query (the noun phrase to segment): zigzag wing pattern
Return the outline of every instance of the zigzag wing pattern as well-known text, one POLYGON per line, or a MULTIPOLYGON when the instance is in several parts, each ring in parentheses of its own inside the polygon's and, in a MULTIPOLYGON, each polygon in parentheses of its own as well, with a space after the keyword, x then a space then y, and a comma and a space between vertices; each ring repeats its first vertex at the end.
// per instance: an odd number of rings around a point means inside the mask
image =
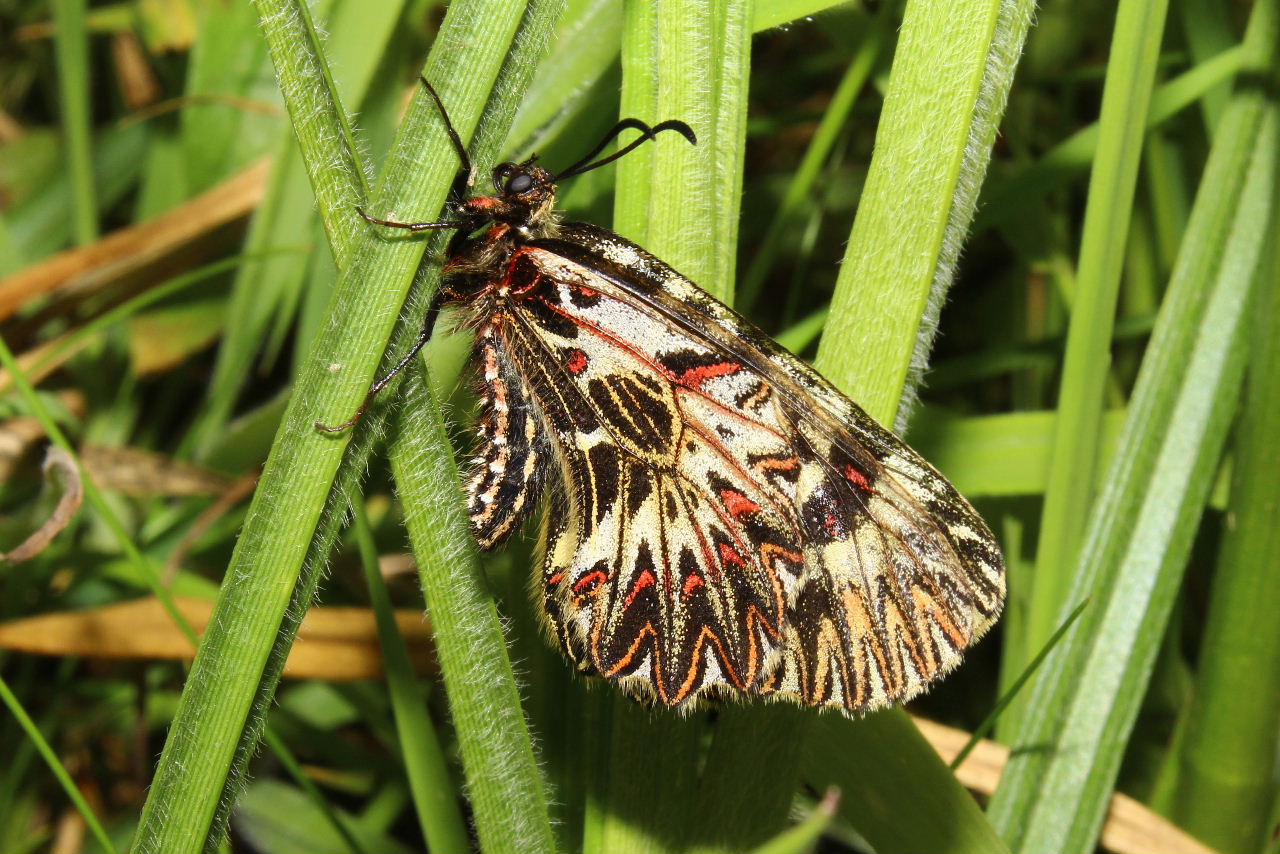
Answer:
MULTIPOLYGON (((507 402, 521 399, 527 420, 508 419, 510 428, 543 431, 554 502, 544 574, 547 613, 567 653, 586 671, 614 679, 631 692, 677 706, 703 694, 776 694, 808 704, 863 711, 910 697, 957 662, 962 651, 994 621, 1003 599, 1003 564, 993 538, 977 514, 936 471, 806 366, 746 321, 633 244, 593 226, 565 225, 557 239, 537 241, 517 249, 503 274, 510 287, 484 307, 480 363, 494 362, 507 402)), ((472 482, 473 512, 492 510, 479 496, 517 481, 508 463, 472 482)), ((527 495, 518 510, 508 501, 508 519, 472 515, 478 531, 509 531, 531 502, 527 495)), ((490 394, 489 423, 497 419, 497 392, 490 394)), ((537 450, 521 461, 538 469, 537 450)))

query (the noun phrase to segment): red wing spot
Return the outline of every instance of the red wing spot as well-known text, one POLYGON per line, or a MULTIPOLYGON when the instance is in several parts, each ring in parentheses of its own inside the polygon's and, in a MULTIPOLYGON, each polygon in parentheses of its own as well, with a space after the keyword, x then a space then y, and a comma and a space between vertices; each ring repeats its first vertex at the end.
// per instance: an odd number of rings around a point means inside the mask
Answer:
POLYGON ((636 580, 624 603, 624 609, 629 608, 642 590, 655 584, 656 580, 652 572, 646 569, 636 580))
POLYGON ((695 590, 699 587, 705 586, 705 582, 701 579, 703 578, 694 572, 687 576, 683 586, 682 592, 683 596, 687 598, 695 590))
POLYGON ((547 579, 547 584, 550 586, 558 586, 564 577, 564 571, 558 571, 547 579))
POLYGON ((759 512, 761 508, 758 504, 752 501, 742 493, 731 489, 726 488, 720 490, 720 496, 728 512, 736 519, 747 513, 759 512))
POLYGON ((575 582, 573 589, 575 594, 580 595, 588 595, 592 593, 609 579, 604 571, 596 570, 587 574, 575 582))
POLYGON ((844 526, 841 519, 833 513, 827 512, 823 521, 823 528, 828 535, 834 538, 843 538, 845 534, 844 526))
POLYGON ((578 285, 571 286, 573 293, 581 298, 590 299, 597 297, 599 292, 586 286, 578 285))
POLYGON ((861 491, 868 492, 872 491, 868 479, 862 472, 852 465, 845 465, 842 472, 849 482, 861 491))
POLYGON ((567 369, 575 376, 581 374, 589 364, 589 360, 586 353, 579 349, 575 349, 570 355, 566 362, 567 369))
POLYGON ((715 364, 686 369, 679 377, 681 383, 691 388, 700 388, 703 383, 714 378, 730 375, 742 369, 742 364, 735 362, 723 362, 715 364))
POLYGON ((722 564, 742 567, 746 566, 746 560, 734 547, 727 543, 720 543, 718 546, 722 564))

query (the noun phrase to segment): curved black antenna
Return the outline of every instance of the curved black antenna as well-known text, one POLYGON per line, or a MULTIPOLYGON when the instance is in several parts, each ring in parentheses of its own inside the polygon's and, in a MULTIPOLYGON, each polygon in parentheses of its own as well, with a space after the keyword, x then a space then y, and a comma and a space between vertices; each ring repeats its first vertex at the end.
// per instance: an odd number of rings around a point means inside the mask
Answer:
POLYGON ((582 174, 610 163, 625 155, 664 130, 673 130, 678 132, 692 144, 697 145, 696 135, 686 122, 676 120, 666 120, 652 127, 637 119, 630 118, 619 121, 590 153, 568 168, 554 176, 554 181, 582 174), (640 130, 642 135, 613 154, 597 161, 592 162, 621 132, 628 129, 640 130))
POLYGON ((437 105, 443 119, 449 137, 461 164, 462 171, 469 177, 472 171, 472 166, 467 151, 456 130, 441 98, 430 82, 423 76, 419 75, 419 79, 437 105))

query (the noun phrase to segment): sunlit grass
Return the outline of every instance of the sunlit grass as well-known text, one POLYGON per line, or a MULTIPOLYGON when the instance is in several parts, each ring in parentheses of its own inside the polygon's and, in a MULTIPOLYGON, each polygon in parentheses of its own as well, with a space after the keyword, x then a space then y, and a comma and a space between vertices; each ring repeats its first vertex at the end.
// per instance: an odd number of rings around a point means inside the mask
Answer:
POLYGON ((45 521, 59 487, 40 488, 38 447, 47 435, 84 459, 85 507, 39 556, 0 568, 0 620, 81 611, 149 594, 167 602, 176 624, 142 629, 132 663, 74 658, 67 636, 28 636, 0 655, 9 718, 1 719, 0 850, 166 850, 215 848, 229 831, 234 850, 792 851, 866 845, 877 851, 1092 850, 1113 792, 1128 792, 1224 852, 1261 850, 1279 813, 1272 765, 1280 718, 1280 652, 1273 623, 1276 392, 1277 0, 1233 10, 1207 0, 1111 7, 1040 6, 1006 0, 964 0, 945 13, 916 0, 864 9, 806 0, 781 3, 456 0, 452 4, 264 1, 227 7, 139 4, 136 9, 62 0, 17 5, 0 94, 0 354, 0 549, 9 550, 45 521), (684 716, 639 707, 607 686, 583 683, 548 644, 528 585, 538 550, 533 529, 496 556, 479 555, 467 529, 457 472, 473 401, 459 372, 467 341, 441 336, 349 435, 319 433, 313 422, 340 422, 417 335, 448 235, 422 240, 369 227, 355 210, 417 221, 438 217, 458 166, 438 110, 415 82, 421 72, 439 88, 486 187, 491 163, 536 149, 551 168, 574 161, 621 114, 690 122, 700 145, 667 138, 560 188, 567 215, 617 228, 787 340, 880 420, 895 424, 977 504, 1007 549, 1011 601, 1001 626, 912 711, 972 731, 1080 601, 1091 602, 994 728, 1018 750, 993 798, 973 799, 901 709, 858 720, 768 704, 729 705, 684 716), (386 681, 280 681, 302 616, 315 601, 372 609, 386 681), (94 242, 226 185, 253 218, 211 228, 194 219, 178 244, 94 242), (218 603, 194 665, 174 664, 149 638, 184 640, 172 597, 217 589, 218 603), (417 672, 396 618, 427 612, 439 666, 417 672), (148 451, 107 466, 101 447, 148 451), (244 183, 265 156, 270 177, 244 183))

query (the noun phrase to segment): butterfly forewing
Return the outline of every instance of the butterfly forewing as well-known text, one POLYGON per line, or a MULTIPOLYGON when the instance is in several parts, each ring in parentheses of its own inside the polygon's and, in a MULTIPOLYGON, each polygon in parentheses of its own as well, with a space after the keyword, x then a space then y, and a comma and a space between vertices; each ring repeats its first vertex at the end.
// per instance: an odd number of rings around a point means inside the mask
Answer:
POLYGON ((992 536, 976 513, 936 471, 805 365, 740 317, 635 245, 591 225, 564 225, 550 238, 519 246, 471 305, 479 324, 478 359, 486 387, 480 448, 470 490, 473 523, 483 546, 495 545, 529 512, 544 479, 550 488, 550 532, 543 579, 548 616, 565 650, 583 670, 617 680, 626 690, 676 706, 703 694, 775 694, 854 711, 909 698, 958 661, 961 652, 995 620, 1003 595, 1002 563, 992 536))

